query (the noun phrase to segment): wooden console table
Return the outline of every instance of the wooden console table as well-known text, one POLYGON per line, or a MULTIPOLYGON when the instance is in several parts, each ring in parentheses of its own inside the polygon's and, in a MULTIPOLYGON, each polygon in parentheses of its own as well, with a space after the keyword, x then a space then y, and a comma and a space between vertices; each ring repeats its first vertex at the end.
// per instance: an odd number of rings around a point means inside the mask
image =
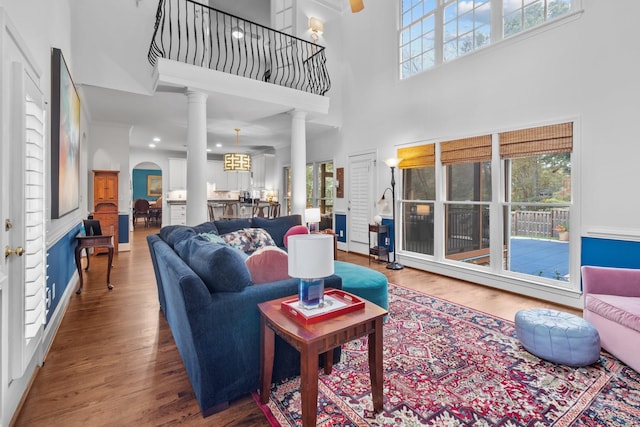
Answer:
POLYGON ((109 290, 114 289, 110 282, 110 274, 112 265, 114 248, 112 241, 113 235, 101 235, 83 236, 79 234, 75 236, 78 243, 75 250, 75 261, 79 276, 79 286, 75 294, 79 294, 82 292, 83 284, 83 275, 81 265, 81 254, 83 249, 86 249, 87 266, 86 266, 85 271, 89 270, 90 261, 89 248, 106 248, 108 252, 107 279, 107 286, 109 290))
POLYGON ((276 333, 301 353, 301 374, 300 389, 303 427, 316 426, 318 389, 318 354, 324 354, 324 373, 330 375, 333 365, 333 349, 347 342, 366 335, 368 336, 368 350, 373 406, 376 413, 382 411, 383 405, 383 317, 388 313, 384 309, 366 300, 364 309, 347 313, 306 326, 299 323, 281 310, 281 302, 293 298, 291 296, 258 304, 261 315, 260 389, 260 402, 265 405, 268 401, 273 369, 275 340, 276 333))

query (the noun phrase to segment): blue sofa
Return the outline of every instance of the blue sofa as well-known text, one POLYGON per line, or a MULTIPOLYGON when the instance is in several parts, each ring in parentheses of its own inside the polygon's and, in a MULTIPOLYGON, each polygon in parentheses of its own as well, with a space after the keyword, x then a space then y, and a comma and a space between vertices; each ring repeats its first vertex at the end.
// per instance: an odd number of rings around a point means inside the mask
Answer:
MULTIPOLYGON (((254 285, 244 262, 246 255, 237 249, 221 243, 212 243, 202 238, 199 233, 216 233, 223 234, 249 227, 262 228, 270 234, 277 246, 284 247, 282 237, 290 227, 301 223, 300 215, 269 219, 259 218, 213 221, 194 226, 169 226, 161 228, 160 233, 146 236, 156 277, 160 307, 168 322, 204 417, 229 407, 229 401, 259 389, 260 315, 256 304, 273 299, 297 294, 298 279, 290 279, 254 285)), ((276 336, 273 382, 299 374, 299 352, 276 336)), ((342 283, 340 277, 334 275, 325 280, 325 286, 341 289, 342 283)), ((334 354, 334 361, 339 357, 339 347, 334 354)))

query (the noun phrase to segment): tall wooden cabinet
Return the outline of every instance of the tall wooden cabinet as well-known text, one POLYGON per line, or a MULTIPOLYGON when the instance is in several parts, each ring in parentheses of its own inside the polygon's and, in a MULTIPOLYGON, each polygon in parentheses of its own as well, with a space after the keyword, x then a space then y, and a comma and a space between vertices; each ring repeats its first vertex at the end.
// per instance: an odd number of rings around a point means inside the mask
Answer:
MULTIPOLYGON (((105 170, 93 170, 94 176, 94 198, 92 215, 96 220, 100 221, 101 228, 103 234, 109 234, 113 229, 113 241, 115 254, 118 252, 118 179, 119 171, 105 170)), ((101 251, 106 252, 106 248, 101 251)), ((97 254, 100 250, 96 250, 97 254)))

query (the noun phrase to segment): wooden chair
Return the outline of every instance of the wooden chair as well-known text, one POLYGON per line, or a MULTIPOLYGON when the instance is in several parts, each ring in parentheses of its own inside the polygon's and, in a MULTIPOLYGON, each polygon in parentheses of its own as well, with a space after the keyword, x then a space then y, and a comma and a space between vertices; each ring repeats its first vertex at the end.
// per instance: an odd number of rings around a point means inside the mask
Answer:
POLYGON ((143 218, 144 220, 145 226, 149 226, 150 206, 149 202, 145 199, 138 199, 134 201, 133 216, 133 227, 135 230, 136 223, 138 218, 143 218))
POLYGON ((229 218, 227 219, 237 218, 236 206, 239 204, 236 202, 226 202, 224 208, 223 218, 229 218))
POLYGON ((275 218, 280 216, 280 205, 279 201, 274 203, 270 203, 269 205, 268 214, 268 218, 275 218))
POLYGON ((214 221, 215 219, 214 207, 210 202, 208 205, 208 209, 209 221, 214 221))

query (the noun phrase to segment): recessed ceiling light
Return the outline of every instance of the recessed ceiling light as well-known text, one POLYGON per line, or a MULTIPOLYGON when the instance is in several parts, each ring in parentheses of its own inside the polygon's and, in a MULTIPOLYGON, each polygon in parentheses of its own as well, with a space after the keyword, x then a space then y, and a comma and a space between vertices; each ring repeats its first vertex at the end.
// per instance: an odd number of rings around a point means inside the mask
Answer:
POLYGON ((162 140, 158 137, 154 137, 153 140, 155 142, 159 142, 162 140))
POLYGON ((208 152, 212 152, 212 149, 208 148, 205 150, 208 152))
POLYGON ((148 146, 151 148, 155 148, 156 146, 156 144, 152 143, 151 142, 148 146))
POLYGON ((218 148, 222 147, 222 143, 217 143, 214 145, 218 148))

